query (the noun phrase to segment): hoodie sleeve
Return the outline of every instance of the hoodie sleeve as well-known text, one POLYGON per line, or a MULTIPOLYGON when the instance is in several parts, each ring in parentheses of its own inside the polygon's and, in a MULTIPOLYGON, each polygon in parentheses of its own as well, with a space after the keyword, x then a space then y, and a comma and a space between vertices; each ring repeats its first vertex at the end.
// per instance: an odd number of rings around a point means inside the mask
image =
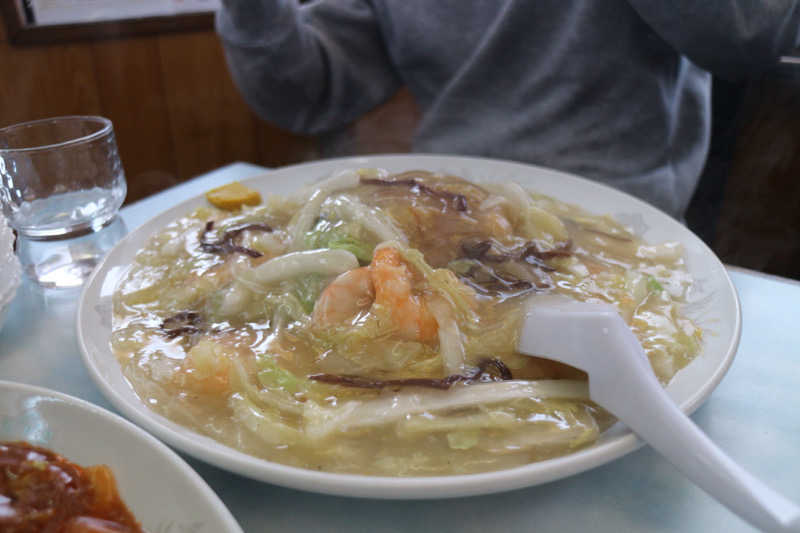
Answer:
POLYGON ((232 77, 249 105, 264 119, 297 133, 316 134, 342 127, 389 98, 402 84, 390 60, 369 0, 343 0, 310 2, 301 6, 296 0, 223 0, 221 9, 216 15, 216 29, 221 38, 232 77))
POLYGON ((800 27, 800 9, 798 0, 735 0, 713 1, 683 0, 628 0, 646 23, 668 43, 699 66, 723 78, 736 79, 761 72, 776 63, 782 55, 798 45, 798 31, 800 27))

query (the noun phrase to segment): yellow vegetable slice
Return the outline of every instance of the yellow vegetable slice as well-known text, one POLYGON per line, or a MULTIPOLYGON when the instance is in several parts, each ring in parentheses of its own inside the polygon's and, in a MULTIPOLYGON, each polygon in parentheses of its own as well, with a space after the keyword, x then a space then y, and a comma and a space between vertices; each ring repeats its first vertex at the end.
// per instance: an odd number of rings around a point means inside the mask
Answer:
POLYGON ((239 208, 243 205, 256 205, 261 203, 261 196, 259 192, 243 185, 239 182, 232 182, 223 186, 210 190, 206 194, 207 200, 213 205, 219 208, 229 210, 234 210, 239 208))

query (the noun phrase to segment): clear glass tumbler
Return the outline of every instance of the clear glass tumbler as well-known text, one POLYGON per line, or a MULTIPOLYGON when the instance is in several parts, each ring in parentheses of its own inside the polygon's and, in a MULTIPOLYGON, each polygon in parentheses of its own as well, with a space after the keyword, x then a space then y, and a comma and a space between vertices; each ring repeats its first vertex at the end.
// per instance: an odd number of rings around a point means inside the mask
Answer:
MULTIPOLYGON (((115 139, 112 123, 106 118, 94 116, 65 116, 22 123, 0 129, 0 203, 11 227, 16 230, 20 239, 31 241, 64 241, 97 232, 113 222, 126 194, 126 182, 115 139)), ((19 256, 27 272, 38 281, 50 286, 77 286, 89 275, 98 258, 74 258, 63 251, 49 255, 47 249, 55 250, 64 246, 37 246, 32 242, 26 242, 24 250, 33 250, 31 257, 35 256, 35 264, 25 265, 25 257, 19 256)), ((100 257, 105 250, 97 249, 92 253, 100 257)))

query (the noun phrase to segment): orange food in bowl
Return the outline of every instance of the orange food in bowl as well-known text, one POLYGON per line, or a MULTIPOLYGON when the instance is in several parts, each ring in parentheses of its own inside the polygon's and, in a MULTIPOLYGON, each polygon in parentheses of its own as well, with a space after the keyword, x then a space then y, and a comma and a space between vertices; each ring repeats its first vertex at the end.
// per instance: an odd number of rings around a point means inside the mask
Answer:
POLYGON ((249 188, 239 182, 235 181, 220 187, 211 190, 206 193, 206 197, 209 202, 216 207, 227 210, 234 210, 239 208, 243 205, 258 205, 261 201, 261 197, 259 192, 249 188))
POLYGON ((23 442, 0 443, 0 531, 7 533, 49 532, 70 533, 143 533, 142 529, 119 495, 114 477, 110 467, 103 465, 82 467, 69 461, 55 452, 23 442))

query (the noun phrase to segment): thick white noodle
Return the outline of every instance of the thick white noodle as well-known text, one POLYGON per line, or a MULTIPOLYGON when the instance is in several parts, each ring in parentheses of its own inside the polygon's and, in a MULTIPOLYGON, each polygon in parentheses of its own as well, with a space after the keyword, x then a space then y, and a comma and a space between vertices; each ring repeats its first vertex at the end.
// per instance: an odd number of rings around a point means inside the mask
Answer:
POLYGON ((492 188, 494 193, 503 198, 510 203, 514 212, 522 214, 530 208, 533 204, 529 194, 525 190, 522 186, 515 182, 500 182, 502 183, 493 184, 492 188))
POLYGON ((555 398, 589 400, 588 384, 582 381, 562 380, 541 380, 537 381, 508 381, 467 385, 455 385, 449 390, 423 390, 409 391, 388 395, 369 401, 348 401, 338 407, 324 407, 307 402, 304 411, 306 435, 312 439, 322 439, 335 432, 340 432, 352 429, 384 425, 393 423, 411 414, 457 409, 479 405, 486 405, 518 399, 527 398, 548 399, 555 398))
POLYGON ((461 334, 451 306, 443 298, 433 297, 428 300, 429 307, 438 325, 439 349, 445 375, 463 374, 465 368, 466 356, 461 334))
POLYGON ((366 229, 381 241, 397 241, 407 246, 408 243, 406 235, 396 227, 393 222, 376 209, 368 206, 363 203, 356 198, 346 195, 342 195, 332 199, 329 206, 326 203, 326 209, 329 207, 332 212, 338 217, 357 221, 366 229))
POLYGON ((310 274, 320 274, 324 276, 335 276, 359 266, 357 258, 349 251, 338 249, 320 249, 307 251, 293 252, 271 259, 243 274, 240 279, 250 286, 254 283, 263 288, 268 285, 287 279, 310 274))
POLYGON ((311 229, 314 222, 318 217, 322 203, 334 192, 358 186, 360 179, 359 174, 354 170, 345 170, 333 174, 331 177, 318 183, 313 192, 287 228, 290 239, 290 249, 294 251, 305 249, 305 233, 311 229))
POLYGON ((530 195, 522 186, 515 182, 504 182, 491 185, 491 191, 509 202, 512 207, 512 211, 522 218, 522 223, 519 229, 525 237, 532 239, 541 239, 550 244, 568 239, 569 234, 565 226, 558 217, 536 205, 530 195))

